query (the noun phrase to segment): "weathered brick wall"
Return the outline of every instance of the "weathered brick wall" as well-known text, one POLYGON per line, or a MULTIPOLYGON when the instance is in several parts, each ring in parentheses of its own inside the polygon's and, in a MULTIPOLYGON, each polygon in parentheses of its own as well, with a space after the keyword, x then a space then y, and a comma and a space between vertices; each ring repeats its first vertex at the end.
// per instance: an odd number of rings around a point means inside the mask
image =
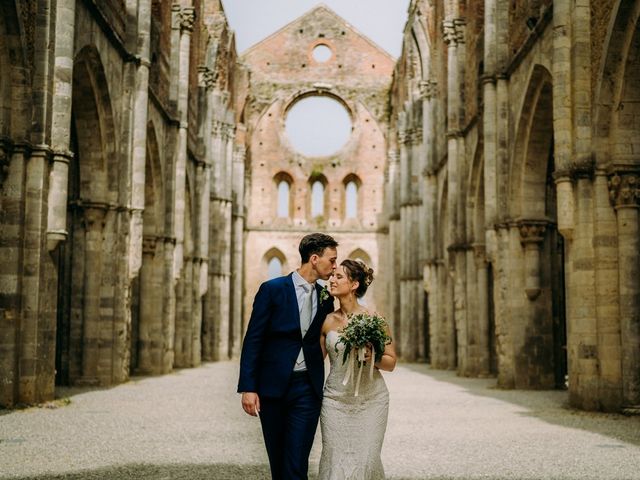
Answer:
POLYGON ((528 36, 530 30, 526 22, 531 19, 534 24, 541 18, 541 13, 544 8, 552 4, 552 0, 531 0, 527 1, 519 0, 509 0, 509 55, 515 54, 520 48, 528 36))
MULTIPOLYGON (((341 259, 360 247, 371 257, 375 269, 380 259, 377 244, 378 217, 382 210, 383 176, 386 158, 386 142, 384 136, 388 114, 387 97, 394 60, 325 7, 318 7, 248 50, 241 60, 251 69, 250 104, 246 116, 248 131, 248 160, 251 171, 247 224, 248 228, 245 289, 246 293, 245 303, 246 313, 250 313, 251 302, 260 282, 266 280, 265 254, 275 247, 285 254, 289 270, 299 266, 297 244, 305 233, 318 230, 334 234, 343 242, 339 252, 341 259), (307 157, 293 150, 289 145, 284 128, 286 112, 300 95, 325 92, 341 101, 351 114, 353 129, 348 143, 335 154, 325 157, 307 157), (282 171, 292 179, 291 214, 289 218, 276 218, 277 192, 275 178, 282 171), (321 174, 326 180, 325 215, 314 219, 310 216, 310 179, 315 174, 321 174), (357 219, 344 220, 344 179, 354 173, 360 180, 357 219), (320 44, 328 46, 332 51, 331 59, 323 63, 315 61, 312 54, 314 47, 320 44)), ((371 296, 380 307, 384 305, 384 278, 373 284, 381 289, 371 296)))

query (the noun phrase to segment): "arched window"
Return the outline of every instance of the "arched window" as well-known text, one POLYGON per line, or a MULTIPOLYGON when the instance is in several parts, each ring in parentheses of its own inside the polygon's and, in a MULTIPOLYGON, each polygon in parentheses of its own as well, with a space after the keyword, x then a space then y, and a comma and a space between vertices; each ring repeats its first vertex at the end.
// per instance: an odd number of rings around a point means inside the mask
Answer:
POLYGON ((285 172, 278 172, 273 178, 276 191, 275 204, 276 217, 281 218, 289 218, 291 215, 291 201, 292 203, 291 195, 293 180, 289 174, 285 172))
POLYGON ((278 184, 278 195, 277 212, 277 216, 286 218, 289 217, 290 211, 289 199, 290 197, 290 187, 289 183, 285 180, 280 180, 278 184))
POLYGON ((282 276, 282 262, 276 255, 269 260, 268 265, 267 272, 267 276, 269 280, 282 276))
POLYGON ((324 215, 324 184, 320 180, 316 180, 312 183, 311 198, 311 217, 313 218, 324 215))
POLYGON ((345 191, 345 218, 357 218, 358 213, 357 209, 358 201, 358 187, 355 181, 351 180, 346 184, 345 191))

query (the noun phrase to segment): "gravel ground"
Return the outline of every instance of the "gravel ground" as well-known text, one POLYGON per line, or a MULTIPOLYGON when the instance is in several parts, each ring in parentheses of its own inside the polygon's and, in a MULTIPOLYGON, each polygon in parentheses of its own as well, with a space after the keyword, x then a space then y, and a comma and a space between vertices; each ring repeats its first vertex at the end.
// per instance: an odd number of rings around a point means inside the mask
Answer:
MULTIPOLYGON (((136 378, 126 384, 109 389, 59 389, 60 400, 46 408, 33 408, 0 414, 0 479, 190 479, 268 479, 269 474, 258 421, 242 412, 238 395, 234 393, 237 376, 237 364, 223 361, 154 378, 136 378)), ((389 479, 573 479, 577 480, 640 479, 640 417, 588 413, 571 410, 566 405, 566 392, 549 391, 541 392, 506 391, 492 388, 496 381, 458 378, 452 372, 434 371, 423 365, 400 365, 394 373, 385 374, 391 397, 390 417, 383 450, 383 461, 389 479)), ((321 445, 319 431, 311 457, 311 479, 317 472, 321 445)))

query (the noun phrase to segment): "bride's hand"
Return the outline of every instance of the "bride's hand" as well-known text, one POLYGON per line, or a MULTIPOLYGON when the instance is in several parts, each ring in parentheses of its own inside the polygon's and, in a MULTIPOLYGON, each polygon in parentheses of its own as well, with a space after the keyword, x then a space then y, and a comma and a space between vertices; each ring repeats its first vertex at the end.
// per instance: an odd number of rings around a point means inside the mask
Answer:
POLYGON ((373 345, 369 344, 366 346, 365 355, 365 362, 368 364, 372 359, 372 346, 373 345))

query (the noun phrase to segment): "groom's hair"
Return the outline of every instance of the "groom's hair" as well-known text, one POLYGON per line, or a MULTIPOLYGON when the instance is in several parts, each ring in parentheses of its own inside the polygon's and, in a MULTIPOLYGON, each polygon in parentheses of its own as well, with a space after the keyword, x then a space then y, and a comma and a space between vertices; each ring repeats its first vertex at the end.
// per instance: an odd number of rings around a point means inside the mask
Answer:
POLYGON ((302 264, 307 263, 312 255, 316 254, 322 256, 326 248, 335 248, 338 246, 338 242, 331 236, 321 233, 312 233, 302 238, 299 246, 299 250, 302 264))

